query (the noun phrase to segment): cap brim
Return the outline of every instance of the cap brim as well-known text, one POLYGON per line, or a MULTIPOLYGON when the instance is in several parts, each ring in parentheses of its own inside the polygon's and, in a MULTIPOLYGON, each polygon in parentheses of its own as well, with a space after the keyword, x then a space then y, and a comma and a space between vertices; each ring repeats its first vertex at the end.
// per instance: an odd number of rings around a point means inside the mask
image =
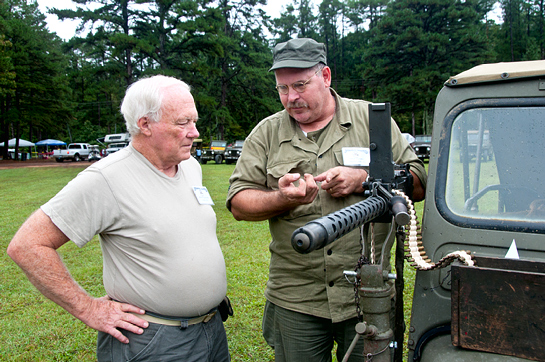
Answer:
POLYGON ((314 61, 290 60, 283 60, 275 63, 273 65, 269 70, 270 71, 275 70, 281 68, 310 68, 314 66, 320 62, 314 61))

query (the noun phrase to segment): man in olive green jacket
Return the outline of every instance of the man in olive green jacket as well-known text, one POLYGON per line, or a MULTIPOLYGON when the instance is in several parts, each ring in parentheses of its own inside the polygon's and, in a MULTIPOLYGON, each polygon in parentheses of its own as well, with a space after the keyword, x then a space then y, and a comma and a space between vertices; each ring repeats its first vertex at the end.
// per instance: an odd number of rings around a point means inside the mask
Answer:
MULTIPOLYGON (((270 246, 271 256, 269 279, 265 293, 267 300, 263 322, 263 332, 266 340, 275 350, 275 361, 311 362, 330 361, 334 341, 338 343, 337 356, 341 360, 354 337, 357 320, 353 286, 344 279, 343 270, 353 270, 361 254, 360 230, 354 230, 325 248, 302 256, 291 247, 291 236, 294 230, 311 221, 364 199, 362 185, 368 174, 363 160, 350 160, 342 154, 356 148, 364 149, 369 147, 368 101, 341 98, 331 87, 331 70, 326 64, 325 46, 310 39, 294 39, 275 46, 273 64, 280 98, 285 109, 261 121, 246 139, 241 156, 231 177, 227 206, 237 220, 261 221, 269 220, 272 239, 270 246)), ((424 165, 417 157, 392 119, 392 149, 394 163, 410 165, 414 180, 413 198, 417 201, 423 199, 426 180, 424 165)), ((388 225, 375 227, 375 238, 383 243, 388 225)), ((361 342, 349 361, 363 361, 361 342)))

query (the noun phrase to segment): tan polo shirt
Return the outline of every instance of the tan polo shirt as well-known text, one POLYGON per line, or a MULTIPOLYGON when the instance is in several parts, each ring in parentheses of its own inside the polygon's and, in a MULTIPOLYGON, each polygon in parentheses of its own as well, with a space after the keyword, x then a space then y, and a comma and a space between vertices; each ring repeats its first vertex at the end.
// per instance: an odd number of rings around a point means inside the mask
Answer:
POLYGON ((103 278, 105 290, 111 298, 137 306, 145 310, 169 316, 190 317, 200 316, 219 305, 226 293, 227 285, 225 262, 216 234, 216 215, 211 205, 201 203, 193 187, 202 187, 202 171, 197 161, 193 158, 180 162, 175 177, 169 177, 158 170, 131 145, 90 166, 82 172, 41 208, 50 217, 54 224, 78 246, 82 247, 98 233, 103 256, 103 278))
MULTIPOLYGON (((343 270, 354 270, 361 253, 360 230, 356 229, 322 249, 304 255, 297 252, 291 247, 291 237, 294 230, 313 220, 363 200, 364 196, 355 194, 342 198, 332 198, 325 190, 320 190, 312 204, 302 205, 269 220, 272 239, 270 246, 271 257, 269 278, 265 294, 269 301, 284 308, 329 319, 339 322, 356 316, 353 285, 345 281, 343 270)), ((334 118, 319 137, 318 143, 306 136, 285 110, 268 117, 258 124, 245 141, 241 156, 232 175, 226 203, 228 208, 234 195, 244 189, 278 190, 278 179, 288 173, 309 173, 316 176, 334 167, 343 165, 342 148, 347 147, 369 147, 368 101, 341 98, 332 90, 337 106, 334 118)), ((398 164, 411 164, 411 170, 417 174, 425 188, 426 176, 424 165, 417 157, 392 119, 392 141, 393 161, 398 164)), ((376 237, 382 242, 386 234, 386 225, 379 224, 376 237)))

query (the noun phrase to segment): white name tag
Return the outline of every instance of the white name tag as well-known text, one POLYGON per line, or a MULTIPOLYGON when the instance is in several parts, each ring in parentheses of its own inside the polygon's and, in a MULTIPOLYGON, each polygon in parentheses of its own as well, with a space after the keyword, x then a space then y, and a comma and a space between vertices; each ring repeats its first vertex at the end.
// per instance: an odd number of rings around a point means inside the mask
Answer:
POLYGON ((193 186, 193 190, 198 201, 200 205, 214 205, 214 203, 206 187, 202 186, 202 187, 193 186))
POLYGON ((343 158, 343 162, 345 166, 369 166, 370 162, 370 148, 354 147, 343 147, 342 150, 343 158))

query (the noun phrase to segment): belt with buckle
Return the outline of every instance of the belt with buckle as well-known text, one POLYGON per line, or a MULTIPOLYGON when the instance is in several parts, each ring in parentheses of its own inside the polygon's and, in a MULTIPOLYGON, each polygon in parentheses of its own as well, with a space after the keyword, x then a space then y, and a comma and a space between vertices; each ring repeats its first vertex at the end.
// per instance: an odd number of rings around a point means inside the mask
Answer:
POLYGON ((160 324, 170 326, 176 326, 180 327, 202 323, 206 323, 210 321, 214 316, 217 312, 217 310, 209 313, 202 316, 190 319, 170 319, 157 317, 149 314, 143 314, 143 315, 132 313, 140 318, 152 323, 160 324))

